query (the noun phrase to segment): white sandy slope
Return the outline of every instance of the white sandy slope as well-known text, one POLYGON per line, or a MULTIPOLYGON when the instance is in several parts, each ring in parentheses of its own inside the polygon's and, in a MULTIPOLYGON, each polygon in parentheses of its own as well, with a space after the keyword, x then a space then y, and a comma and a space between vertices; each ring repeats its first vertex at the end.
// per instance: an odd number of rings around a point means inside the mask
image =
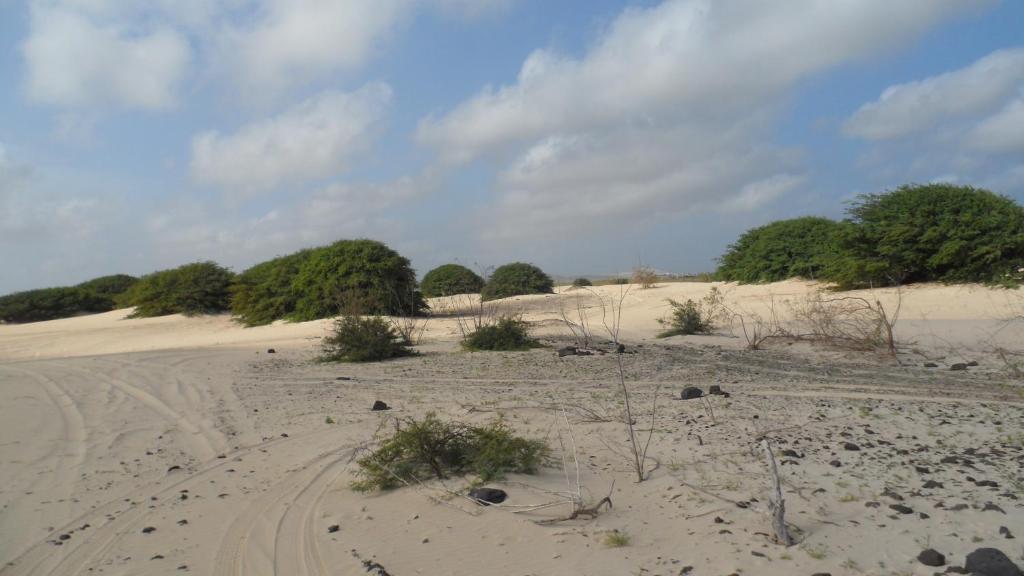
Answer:
MULTIPOLYGON (((593 520, 543 526, 510 510, 483 510, 430 486, 368 496, 349 491, 354 455, 387 420, 366 410, 375 398, 385 398, 397 407, 392 417, 438 410, 444 415, 485 422, 501 410, 522 433, 546 437, 557 449, 558 406, 616 411, 610 357, 558 360, 550 350, 492 356, 456 353, 457 321, 451 318, 428 321, 423 358, 357 367, 309 363, 330 321, 243 328, 227 317, 126 319, 126 311, 19 326, 0 326, 0 574, 365 574, 357 558, 375 559, 396 574, 665 574, 696 566, 695 574, 891 573, 931 574, 912 558, 926 541, 958 560, 980 542, 1015 552, 995 531, 1001 524, 1024 536, 1024 512, 1000 500, 1005 516, 979 510, 988 497, 950 470, 934 471, 950 490, 937 497, 969 503, 966 511, 948 515, 922 496, 907 502, 932 514, 931 524, 893 520, 864 504, 892 485, 906 495, 916 486, 902 469, 872 452, 840 455, 850 467, 837 476, 826 453, 798 468, 786 467, 791 513, 805 540, 787 551, 765 543, 759 533, 768 526, 757 512, 739 512, 729 501, 765 495, 757 461, 744 460, 742 444, 755 413, 766 423, 807 426, 806 437, 833 445, 832 434, 853 434, 858 443, 876 439, 849 423, 869 422, 878 438, 929 444, 935 454, 951 446, 998 445, 1024 425, 1017 395, 1006 384, 996 347, 1021 352, 1024 301, 1020 293, 977 286, 913 286, 902 289, 899 337, 915 343, 902 362, 981 360, 982 366, 962 383, 943 381, 950 374, 896 366, 870 355, 854 368, 832 367, 819 349, 795 361, 767 352, 740 353, 743 341, 727 329, 720 336, 672 338, 660 353, 628 357, 640 403, 677 394, 680 384, 718 381, 738 394, 732 404, 719 405, 718 425, 709 428, 698 405, 671 403, 659 417, 651 453, 661 464, 648 481, 637 485, 614 447, 623 443, 622 424, 575 418, 585 490, 600 497, 614 480, 616 508, 593 520), (627 548, 607 549, 600 542, 610 530, 625 530, 634 540, 627 548), (729 534, 711 520, 723 516, 729 534)), ((622 341, 652 345, 670 299, 702 298, 711 285, 675 283, 624 294, 622 341)), ((732 309, 767 316, 772 306, 782 317, 818 286, 800 281, 761 286, 719 285, 732 309)), ((589 292, 570 291, 562 295, 520 297, 502 302, 504 311, 521 313, 544 334, 560 335, 560 307, 571 313, 580 294, 600 334, 599 308, 589 292)), ((566 485, 558 468, 506 485, 515 503, 538 502, 566 485)), ((890 289, 860 294, 894 309, 898 294, 890 289)), ((1007 483, 1000 470, 1021 466, 1012 462, 980 472, 1007 483)), ((618 285, 594 289, 609 297, 622 295, 618 285)))

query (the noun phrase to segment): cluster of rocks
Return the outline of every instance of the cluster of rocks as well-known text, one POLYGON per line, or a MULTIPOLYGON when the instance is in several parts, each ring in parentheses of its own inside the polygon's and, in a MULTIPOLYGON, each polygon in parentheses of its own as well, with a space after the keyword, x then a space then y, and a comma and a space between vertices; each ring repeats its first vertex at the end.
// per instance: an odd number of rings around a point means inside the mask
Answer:
MULTIPOLYGON (((993 548, 979 548, 968 554, 963 567, 949 566, 945 573, 962 574, 970 574, 980 576, 1024 576, 1024 572, 1000 550, 993 548)), ((933 549, 928 549, 921 552, 917 558, 920 563, 932 567, 941 567, 946 565, 946 556, 933 549)))
MULTIPOLYGON (((687 387, 682 390, 680 396, 682 400, 688 400, 701 398, 705 396, 705 395, 702 389, 697 387, 687 387)), ((709 388, 708 395, 721 396, 728 399, 732 394, 723 391, 719 385, 711 385, 709 388)))

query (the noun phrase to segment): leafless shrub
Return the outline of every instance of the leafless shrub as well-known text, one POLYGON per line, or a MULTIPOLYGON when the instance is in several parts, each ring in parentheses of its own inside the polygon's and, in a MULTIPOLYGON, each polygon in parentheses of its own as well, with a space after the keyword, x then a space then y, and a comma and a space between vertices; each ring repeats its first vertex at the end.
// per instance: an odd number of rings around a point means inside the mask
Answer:
POLYGON ((649 289, 655 287, 658 280, 658 277, 654 269, 641 265, 633 269, 632 273, 631 282, 638 285, 643 289, 649 289))
POLYGON ((577 348, 588 349, 592 346, 593 338, 589 316, 586 304, 581 294, 578 292, 574 294, 573 307, 567 310, 564 304, 564 299, 560 298, 559 303, 559 309, 561 318, 564 324, 571 334, 577 347, 577 348))
POLYGON ((802 304, 794 305, 792 316, 804 325, 808 332, 798 335, 802 338, 825 342, 832 345, 866 351, 883 349, 893 356, 897 354, 898 343, 895 337, 894 328, 898 320, 902 303, 902 291, 897 287, 898 301, 893 311, 888 311, 878 298, 872 300, 857 296, 843 296, 829 297, 820 292, 810 295, 802 304))
POLYGON ((769 339, 791 336, 789 332, 783 325, 779 319, 776 309, 774 294, 770 296, 769 315, 766 318, 757 313, 733 310, 729 311, 735 321, 738 321, 742 334, 747 343, 747 350, 760 350, 769 339))

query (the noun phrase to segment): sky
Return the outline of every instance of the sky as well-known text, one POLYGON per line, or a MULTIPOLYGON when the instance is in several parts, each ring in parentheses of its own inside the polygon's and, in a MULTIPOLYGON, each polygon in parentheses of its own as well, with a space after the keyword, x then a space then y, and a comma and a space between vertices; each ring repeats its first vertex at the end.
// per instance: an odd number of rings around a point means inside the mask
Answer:
POLYGON ((195 261, 214 260, 237 271, 276 256, 346 238, 379 239, 409 258, 420 275, 442 263, 458 262, 483 270, 512 261, 532 262, 558 277, 622 273, 639 264, 679 273, 712 271, 717 257, 747 228, 803 214, 840 218, 857 194, 882 192, 907 183, 949 182, 974 185, 1024 201, 1024 3, 1016 0, 661 0, 0 0, 0 293, 74 283, 112 273, 142 274, 195 261))

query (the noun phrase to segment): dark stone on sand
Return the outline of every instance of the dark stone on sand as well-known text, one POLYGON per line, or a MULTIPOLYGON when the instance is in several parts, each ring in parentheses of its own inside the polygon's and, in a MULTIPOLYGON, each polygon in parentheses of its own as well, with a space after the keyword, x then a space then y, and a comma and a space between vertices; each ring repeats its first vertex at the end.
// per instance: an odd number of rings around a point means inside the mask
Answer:
POLYGON ((267 354, 276 354, 276 350, 274 348, 271 348, 267 349, 267 354))
POLYGON ((965 364, 969 367, 976 367, 980 364, 976 361, 973 360, 968 362, 965 364))
POLYGON ((332 525, 327 528, 328 533, 335 533, 339 531, 340 529, 340 525, 336 524, 332 525))
POLYGON ((1006 526, 1001 526, 999 529, 999 534, 1003 536, 1006 539, 1012 539, 1016 538, 1006 526))
POLYGON ((833 460, 829 462, 830 466, 835 467, 837 468, 842 466, 842 465, 841 461, 837 460, 833 460))
POLYGON ((952 371, 963 371, 967 370, 968 365, 965 363, 955 363, 951 365, 949 369, 952 371))
POLYGON ((928 489, 940 488, 944 488, 944 483, 933 480, 929 480, 924 483, 923 488, 928 489))
POLYGON ((844 449, 848 451, 858 451, 862 449, 858 446, 858 445, 851 442, 845 442, 843 445, 844 449))
POLYGON ((893 504, 889 506, 889 508, 899 513, 904 515, 913 513, 913 509, 907 506, 900 504, 893 504))
POLYGON ((576 347, 571 347, 567 347, 561 348, 557 351, 558 357, 572 356, 576 355, 578 351, 576 347))
POLYGON ((927 362, 923 364, 924 367, 929 368, 937 368, 938 366, 938 364, 931 362, 927 362))
POLYGON ((681 393, 681 399, 686 400, 695 399, 699 398, 703 396, 703 392, 700 388, 694 387, 686 387, 681 393))
POLYGON ((985 576, 1024 576, 1024 572, 1018 567, 1000 550, 992 548, 979 548, 967 555, 964 568, 969 572, 985 576))
POLYGON ((392 409, 384 402, 377 399, 372 406, 371 411, 383 411, 392 409))
POLYGON ((919 554, 917 558, 923 565, 934 567, 940 567, 945 565, 946 561, 944 555, 932 549, 926 549, 919 554))
POLYGON ((142 532, 144 534, 149 534, 156 531, 156 527, 148 526, 144 528, 143 527, 142 532))
POLYGON ((507 493, 501 489, 489 488, 474 488, 469 491, 469 497, 475 500, 482 505, 499 504, 503 502, 507 499, 507 493))

